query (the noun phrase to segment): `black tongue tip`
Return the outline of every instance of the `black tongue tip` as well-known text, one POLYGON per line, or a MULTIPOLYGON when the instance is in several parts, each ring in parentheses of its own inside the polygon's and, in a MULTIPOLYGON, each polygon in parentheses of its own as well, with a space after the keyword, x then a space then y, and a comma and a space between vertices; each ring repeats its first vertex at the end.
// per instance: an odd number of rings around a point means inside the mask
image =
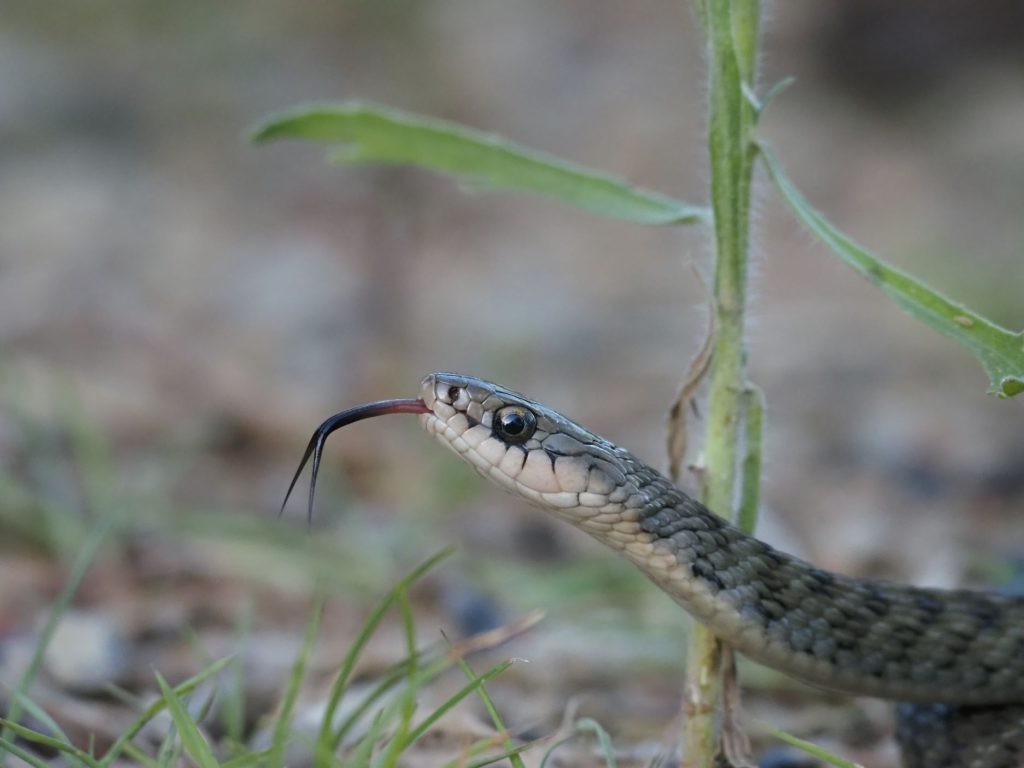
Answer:
POLYGON ((406 413, 421 414, 430 412, 430 408, 420 399, 396 399, 373 402, 351 408, 331 416, 318 426, 307 445, 299 465, 290 483, 278 514, 281 517, 298 479, 311 456, 313 460, 307 510, 307 521, 311 526, 316 483, 324 447, 328 436, 335 431, 352 423, 373 417, 395 413, 406 413))

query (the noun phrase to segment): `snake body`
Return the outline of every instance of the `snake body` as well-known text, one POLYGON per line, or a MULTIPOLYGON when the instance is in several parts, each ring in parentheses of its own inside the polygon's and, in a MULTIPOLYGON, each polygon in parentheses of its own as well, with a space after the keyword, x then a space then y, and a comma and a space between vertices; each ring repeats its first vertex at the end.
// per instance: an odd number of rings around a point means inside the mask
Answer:
POLYGON ((830 572, 777 550, 726 522, 636 457, 551 409, 500 386, 459 374, 435 373, 422 380, 420 420, 426 430, 488 480, 581 529, 631 561, 690 614, 731 647, 754 660, 814 685, 849 693, 913 703, 899 707, 898 729, 907 768, 1022 768, 1024 764, 1024 599, 985 592, 931 589, 850 577, 830 572))

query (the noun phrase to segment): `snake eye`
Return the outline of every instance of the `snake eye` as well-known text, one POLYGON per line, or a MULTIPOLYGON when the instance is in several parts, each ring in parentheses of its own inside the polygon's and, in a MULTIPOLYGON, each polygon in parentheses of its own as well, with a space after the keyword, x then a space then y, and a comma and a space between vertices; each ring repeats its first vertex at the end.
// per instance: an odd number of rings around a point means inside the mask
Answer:
POLYGON ((535 433, 537 424, 535 413, 521 406, 506 406, 498 411, 495 415, 493 423, 493 429, 496 435, 507 443, 512 444, 520 444, 525 442, 535 433))

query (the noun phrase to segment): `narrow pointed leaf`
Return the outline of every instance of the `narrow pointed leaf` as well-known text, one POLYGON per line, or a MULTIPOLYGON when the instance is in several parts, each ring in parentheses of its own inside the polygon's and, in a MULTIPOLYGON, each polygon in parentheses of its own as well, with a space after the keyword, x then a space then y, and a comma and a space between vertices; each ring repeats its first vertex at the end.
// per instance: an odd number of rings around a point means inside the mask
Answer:
POLYGON ((23 739, 65 754, 71 760, 73 765, 98 766, 97 761, 88 753, 76 747, 65 739, 58 738, 37 732, 24 726, 5 720, 0 720, 5 725, 9 727, 11 731, 23 739))
POLYGON ((1014 333, 934 290, 910 274, 889 265, 837 229, 818 211, 812 207, 783 172, 777 160, 767 148, 761 146, 761 153, 770 177, 797 217, 844 261, 864 277, 876 285, 900 307, 941 333, 961 343, 975 354, 988 375, 990 383, 989 392, 1005 399, 1024 392, 1024 333, 1014 333))
POLYGON ((219 764, 209 744, 196 723, 189 714, 181 700, 161 675, 157 672, 155 676, 168 709, 172 716, 173 720, 183 744, 190 757, 201 768, 219 768, 219 764))
POLYGON ((452 554, 455 550, 449 547, 440 551, 421 564, 395 585, 385 598, 381 600, 364 623, 355 641, 350 647, 331 686, 317 742, 316 755, 333 754, 351 723, 343 724, 339 730, 333 732, 335 716, 347 687, 350 677, 363 650, 375 632, 385 614, 401 593, 426 574, 429 570, 452 554))
POLYGON ((473 186, 533 193, 601 215, 643 224, 691 224, 707 219, 707 210, 633 185, 620 178, 575 165, 551 155, 524 147, 497 135, 478 131, 461 125, 388 108, 356 102, 345 102, 335 105, 310 105, 269 117, 250 136, 257 144, 282 139, 302 139, 343 146, 342 150, 331 154, 332 161, 345 164, 368 163, 411 165, 450 175, 473 186))
MULTIPOLYGON (((100 761, 101 768, 108 768, 118 757, 127 744, 155 717, 167 707, 168 701, 165 696, 154 702, 134 721, 122 733, 103 756, 100 761)), ((172 689, 174 694, 179 697, 187 695, 206 680, 220 672, 225 666, 233 661, 233 657, 229 656, 221 659, 210 665, 196 675, 181 683, 172 689)))
POLYGON ((776 738, 812 756, 824 761, 835 768, 864 768, 860 764, 843 759, 812 743, 775 728, 769 728, 770 733, 776 738))
POLYGON ((9 754, 19 758, 33 768, 51 768, 48 762, 26 749, 24 749, 12 741, 0 736, 0 754, 6 755, 9 754))

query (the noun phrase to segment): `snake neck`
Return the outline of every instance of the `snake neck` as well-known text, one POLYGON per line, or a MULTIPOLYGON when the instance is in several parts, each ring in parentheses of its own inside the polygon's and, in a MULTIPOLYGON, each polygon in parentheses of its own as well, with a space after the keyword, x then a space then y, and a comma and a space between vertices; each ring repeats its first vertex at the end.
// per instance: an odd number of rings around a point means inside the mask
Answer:
POLYGON ((927 589, 848 577, 826 571, 776 549, 728 523, 635 458, 628 477, 636 489, 614 514, 579 507, 556 512, 628 558, 678 603, 725 642, 750 658, 815 685, 845 692, 905 701, 993 704, 1024 701, 1024 600, 981 592, 927 589))

